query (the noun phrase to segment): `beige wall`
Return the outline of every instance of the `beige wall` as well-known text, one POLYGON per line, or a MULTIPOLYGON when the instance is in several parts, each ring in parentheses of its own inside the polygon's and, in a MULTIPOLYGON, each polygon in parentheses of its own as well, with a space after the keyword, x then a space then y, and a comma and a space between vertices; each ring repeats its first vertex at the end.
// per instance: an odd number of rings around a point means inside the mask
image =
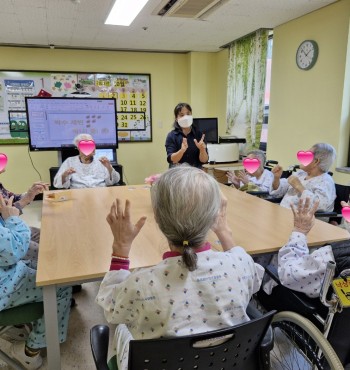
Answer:
MULTIPOLYGON (((143 183, 145 177, 151 174, 163 171, 168 167, 164 145, 166 136, 171 129, 173 121, 173 109, 178 102, 185 101, 192 105, 194 116, 218 116, 221 124, 221 132, 224 133, 225 121, 226 72, 227 57, 226 50, 218 53, 191 53, 187 54, 119 52, 18 48, 1 47, 0 52, 0 70, 29 70, 105 72, 136 73, 151 73, 151 99, 153 126, 153 143, 121 143, 117 153, 119 162, 124 168, 125 181, 130 184, 136 184, 143 183)), ((25 190, 35 181, 39 180, 39 176, 31 165, 27 146, 19 145, 4 145, 0 147, 0 152, 7 154, 9 159, 6 173, 1 175, 1 181, 10 189, 16 192, 21 192, 25 190)), ((57 152, 30 152, 34 164, 44 181, 49 181, 49 167, 57 165, 57 152)))
MULTIPOLYGON (((269 159, 278 159, 283 166, 297 163, 296 154, 298 150, 306 150, 317 142, 328 142, 336 148, 338 154, 336 166, 346 166, 349 140, 350 110, 349 92, 350 86, 349 55, 347 55, 349 40, 350 1, 344 0, 280 26, 274 30, 274 44, 273 49, 268 146, 267 155, 269 159), (315 39, 319 46, 319 56, 316 64, 310 71, 302 71, 296 66, 295 59, 296 51, 300 43, 306 39, 315 39)), ((334 173, 335 181, 345 183, 350 182, 350 176, 338 173, 334 173)))
MULTIPOLYGON (((306 150, 316 142, 330 142, 338 151, 337 166, 342 166, 346 164, 349 137, 350 73, 349 23, 350 9, 350 0, 342 0, 332 5, 280 26, 274 30, 274 41, 272 71, 268 144, 268 159, 278 159, 283 166, 295 163, 297 150, 306 150), (305 39, 315 39, 319 45, 319 57, 315 66, 309 71, 300 71, 295 64, 295 55, 297 47, 305 39)), ((180 101, 187 101, 192 105, 194 117, 214 116, 219 118, 219 134, 225 134, 226 99, 227 49, 217 53, 191 53, 187 54, 120 52, 18 48, 0 47, 0 70, 29 70, 146 73, 151 73, 153 133, 153 143, 122 143, 118 151, 118 160, 124 167, 125 180, 130 184, 143 183, 145 176, 165 170, 167 166, 164 144, 166 136, 172 126, 174 106, 180 101)), ((6 146, 0 147, 0 151, 8 154, 9 162, 6 173, 1 175, 1 179, 8 188, 18 192, 23 191, 34 181, 38 180, 38 175, 31 165, 26 146, 6 146)), ((34 164, 45 181, 49 179, 49 167, 57 165, 57 152, 52 152, 30 153, 34 164)), ((345 184, 350 181, 350 175, 335 173, 335 180, 345 184)))

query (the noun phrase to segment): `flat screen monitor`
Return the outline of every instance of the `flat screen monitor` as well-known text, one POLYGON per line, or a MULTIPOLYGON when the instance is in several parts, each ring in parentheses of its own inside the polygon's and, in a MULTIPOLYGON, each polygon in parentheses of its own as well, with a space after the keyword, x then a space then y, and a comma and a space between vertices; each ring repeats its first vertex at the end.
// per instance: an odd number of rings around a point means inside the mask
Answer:
MULTIPOLYGON (((116 151, 115 149, 110 148, 108 149, 96 149, 95 151, 95 155, 94 157, 98 159, 104 156, 108 158, 109 161, 113 164, 117 164, 117 160, 116 151)), ((71 148, 69 148, 58 151, 58 160, 60 166, 67 158, 74 156, 77 156, 79 153, 78 149, 74 147, 71 148)))
POLYGON ((64 150, 74 147, 73 140, 75 136, 82 133, 86 133, 92 135, 97 149, 114 149, 118 147, 117 134, 117 126, 116 103, 115 98, 86 98, 50 97, 46 98, 42 97, 26 97, 26 110, 28 123, 29 146, 31 151, 46 150, 64 150))
POLYGON ((193 121, 193 125, 199 129, 204 135, 205 133, 205 139, 207 143, 212 143, 217 144, 219 140, 218 133, 218 119, 216 118, 194 118, 193 121))

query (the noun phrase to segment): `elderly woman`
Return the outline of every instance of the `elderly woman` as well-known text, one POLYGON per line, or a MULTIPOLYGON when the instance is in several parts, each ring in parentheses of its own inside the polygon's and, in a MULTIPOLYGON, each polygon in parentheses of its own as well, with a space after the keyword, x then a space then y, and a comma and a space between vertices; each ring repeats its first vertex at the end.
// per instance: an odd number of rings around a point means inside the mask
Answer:
POLYGON ((97 160, 94 158, 95 150, 86 156, 79 148, 79 141, 86 140, 88 141, 93 140, 92 136, 88 134, 80 134, 75 137, 73 142, 79 151, 79 155, 67 158, 62 164, 54 179, 54 187, 59 188, 82 188, 103 187, 113 185, 118 183, 120 179, 120 175, 115 170, 107 158, 103 157, 97 160))
POLYGON ((308 196, 312 202, 318 199, 319 203, 318 210, 328 211, 332 211, 334 206, 334 201, 336 197, 335 185, 331 176, 327 173, 335 159, 336 154, 335 150, 330 144, 324 143, 319 143, 312 146, 310 150, 314 155, 312 161, 307 165, 300 165, 300 171, 286 179, 281 179, 283 168, 277 165, 272 170, 274 177, 271 188, 270 194, 275 197, 283 197, 280 205, 289 209, 292 205, 297 206, 300 198, 304 199, 308 196))
MULTIPOLYGON (((0 311, 17 306, 33 302, 39 302, 43 300, 43 294, 42 287, 37 287, 36 284, 37 261, 28 257, 28 250, 30 243, 30 229, 19 217, 20 210, 13 206, 14 197, 12 196, 6 201, 0 194, 0 243, 1 247, 0 254, 0 290, 2 293, 0 296, 0 311)), ((10 348, 11 357, 21 364, 26 369, 37 369, 41 367, 42 363, 42 358, 39 351, 46 346, 45 325, 44 316, 38 320, 32 323, 29 335, 25 328, 11 328, 11 335, 7 332, 1 337, 4 339, 16 340, 10 348)), ((60 342, 66 341, 71 299, 72 287, 59 287, 56 291, 58 305, 57 310, 59 325, 58 333, 60 342)))
POLYGON ((250 174, 245 171, 240 171, 236 176, 234 172, 230 171, 227 172, 227 177, 232 183, 233 187, 239 188, 250 183, 254 184, 258 187, 260 191, 264 191, 269 192, 274 178, 273 174, 268 170, 263 168, 266 162, 266 157, 263 151, 259 150, 253 150, 247 153, 247 159, 258 159, 260 163, 259 167, 254 173, 250 174))
POLYGON ((156 222, 168 241, 169 249, 163 256, 163 260, 155 266, 130 272, 128 258, 133 241, 147 220, 143 217, 135 224, 131 223, 130 204, 126 199, 125 209, 122 208, 122 202, 119 198, 113 204, 107 219, 114 237, 110 270, 105 276, 96 299, 97 303, 103 308, 108 322, 118 324, 113 345, 113 353, 117 355, 118 370, 126 370, 128 366, 128 348, 130 339, 141 339, 158 338, 164 336, 181 336, 209 331, 238 324, 249 320, 246 309, 251 296, 259 288, 263 271, 242 248, 234 245, 231 231, 226 221, 226 200, 222 198, 218 184, 215 179, 197 168, 181 165, 170 169, 159 177, 151 189, 151 199, 156 222), (223 252, 212 250, 206 239, 210 228, 215 232, 222 245, 223 252))
MULTIPOLYGON (((31 203, 38 194, 40 194, 49 189, 48 184, 40 181, 41 182, 35 182, 26 192, 18 194, 12 192, 8 190, 4 187, 2 183, 0 183, 0 193, 5 201, 8 201, 10 197, 13 197, 13 206, 19 209, 21 215, 24 207, 31 203)), ((31 227, 31 241, 38 244, 40 240, 40 229, 35 227, 31 227)), ((37 245, 35 248, 30 248, 30 250, 35 250, 36 252, 32 252, 36 255, 31 256, 37 260, 37 245)), ((0 171, 0 174, 4 173, 6 170, 4 169, 0 171)))

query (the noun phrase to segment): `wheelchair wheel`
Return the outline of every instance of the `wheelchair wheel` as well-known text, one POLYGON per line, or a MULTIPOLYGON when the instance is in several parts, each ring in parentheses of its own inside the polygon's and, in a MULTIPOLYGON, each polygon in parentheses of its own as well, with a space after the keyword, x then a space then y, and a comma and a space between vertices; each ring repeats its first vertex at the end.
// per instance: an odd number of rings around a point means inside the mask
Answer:
POLYGON ((316 326, 307 319, 297 313, 289 311, 284 311, 276 314, 272 321, 272 326, 274 334, 274 348, 270 353, 271 369, 276 370, 296 370, 301 369, 306 370, 310 369, 327 370, 340 370, 344 369, 337 355, 329 343, 316 326))

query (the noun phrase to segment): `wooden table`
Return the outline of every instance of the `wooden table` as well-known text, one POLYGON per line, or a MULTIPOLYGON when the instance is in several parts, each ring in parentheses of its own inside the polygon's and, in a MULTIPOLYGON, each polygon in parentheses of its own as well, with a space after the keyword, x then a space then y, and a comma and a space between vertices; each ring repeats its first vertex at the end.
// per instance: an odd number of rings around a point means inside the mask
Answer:
MULTIPOLYGON (((60 353, 58 340, 56 286, 64 284, 73 285, 78 283, 102 279, 109 268, 112 242, 112 234, 106 221, 106 216, 115 198, 130 199, 132 218, 135 223, 141 216, 147 216, 147 222, 135 240, 130 254, 131 268, 149 266, 160 262, 163 252, 167 250, 167 242, 155 223, 150 198, 150 188, 143 185, 71 190, 72 199, 62 202, 52 202, 44 198, 43 203, 37 281, 37 285, 43 287, 47 345, 48 361, 50 370, 60 369, 60 353)), ((219 185, 228 199, 228 222, 232 228, 236 244, 242 246, 251 254, 275 252, 287 241, 292 228, 292 211, 224 185, 219 185)), ((349 235, 347 231, 317 220, 308 237, 309 246, 320 245, 328 242, 347 239, 349 235)), ((214 233, 210 232, 208 239, 216 250, 222 249, 214 233)))

